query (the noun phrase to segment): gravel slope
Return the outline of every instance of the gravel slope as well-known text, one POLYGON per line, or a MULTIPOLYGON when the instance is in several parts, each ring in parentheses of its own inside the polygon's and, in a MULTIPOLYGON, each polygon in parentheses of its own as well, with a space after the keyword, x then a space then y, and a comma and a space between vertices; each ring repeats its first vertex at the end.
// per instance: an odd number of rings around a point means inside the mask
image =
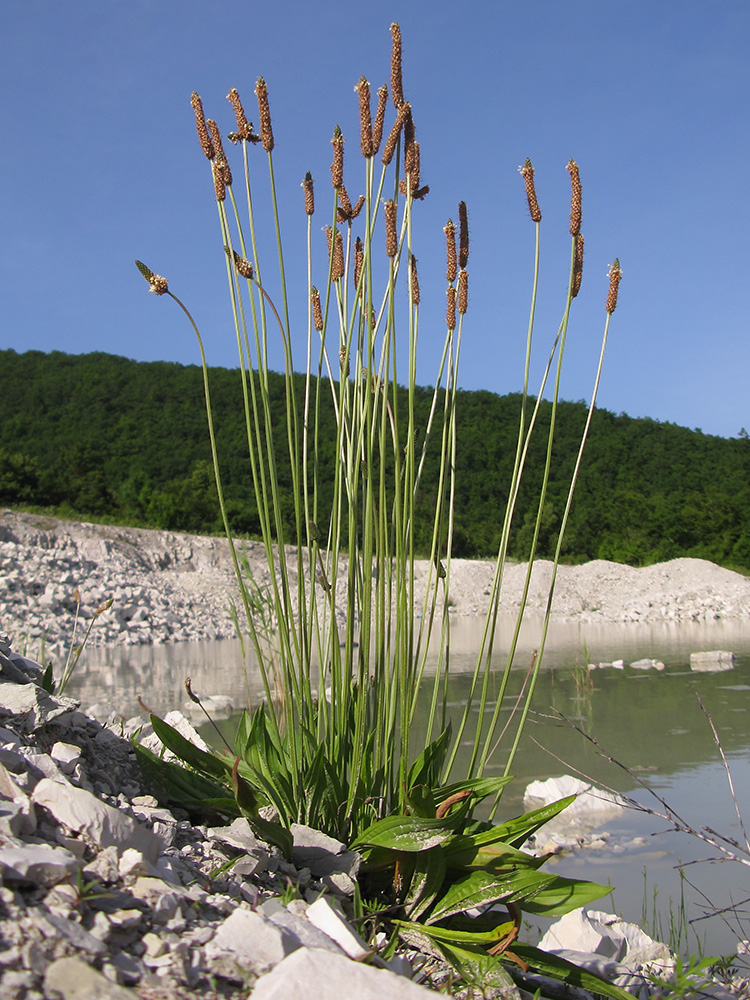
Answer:
MULTIPOLYGON (((75 589, 81 596, 81 617, 85 621, 110 597, 113 606, 101 616, 91 638, 94 644, 113 643, 136 644, 233 637, 234 629, 228 608, 230 599, 238 599, 229 548, 224 539, 66 521, 0 509, 0 630, 33 645, 43 637, 51 645, 70 640, 76 606, 75 589)), ((552 609, 553 620, 603 623, 682 621, 750 618, 750 579, 704 560, 683 558, 645 568, 634 568, 601 560, 559 569, 552 609)), ((457 559, 451 565, 451 602, 454 615, 477 615, 485 612, 494 572, 492 562, 457 559)), ((501 612, 514 612, 519 608, 527 566, 520 564, 506 567, 500 603, 501 612)), ((546 561, 539 561, 532 572, 528 602, 530 612, 544 612, 553 567, 546 561)), ((256 582, 262 586, 270 581, 262 545, 243 543, 256 582)), ((430 563, 421 560, 416 569, 416 598, 420 604, 430 576, 430 563)), ((296 560, 293 551, 287 560, 291 577, 296 575, 296 560)))

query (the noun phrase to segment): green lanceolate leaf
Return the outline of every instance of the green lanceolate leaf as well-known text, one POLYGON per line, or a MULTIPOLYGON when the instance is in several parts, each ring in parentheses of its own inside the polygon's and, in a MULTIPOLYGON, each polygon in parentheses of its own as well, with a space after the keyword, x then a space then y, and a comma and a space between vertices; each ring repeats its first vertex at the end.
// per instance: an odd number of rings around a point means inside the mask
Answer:
POLYGON ((168 761, 154 754, 146 748, 136 743, 134 747, 139 766, 147 782, 160 802, 168 806, 179 806, 196 812, 202 809, 216 810, 228 816, 239 816, 239 810, 234 800, 228 796, 228 788, 194 771, 189 770, 176 762, 168 761))
POLYGON ((219 778, 228 776, 231 769, 231 762, 222 760, 218 755, 201 750, 171 726, 155 715, 151 715, 151 722, 155 733, 164 745, 169 750, 191 767, 205 774, 209 774, 219 778))
POLYGON ((525 912, 537 915, 554 916, 561 916, 577 908, 585 905, 611 892, 611 887, 591 882, 566 878, 559 876, 542 876, 550 880, 537 891, 524 898, 519 905, 525 912))
POLYGON ((459 945, 452 942, 438 940, 434 942, 450 964, 467 984, 475 987, 483 992, 487 990, 502 990, 504 995, 512 995, 514 982, 500 960, 494 956, 490 955, 479 945, 465 944, 459 945))
POLYGON ((424 818, 435 818, 437 806, 432 789, 426 785, 419 784, 411 787, 406 799, 407 804, 409 811, 412 815, 424 818))
POLYGON ((382 847, 394 851, 413 852, 427 850, 448 840, 452 835, 459 818, 454 816, 444 819, 428 819, 410 816, 394 815, 378 821, 363 831, 352 844, 351 848, 355 850, 374 847, 382 847))
POLYGON ((472 836, 466 835, 457 836, 445 847, 446 863, 450 869, 477 869, 481 868, 494 870, 521 867, 538 868, 546 861, 548 856, 534 856, 509 845, 498 836, 490 831, 472 836))
POLYGON ((56 686, 53 675, 52 661, 47 664, 41 683, 42 689, 50 694, 54 695, 56 686))
POLYGON ((257 799, 255 793, 249 784, 239 773, 239 758, 237 758, 231 774, 233 788, 238 807, 247 820, 254 832, 262 839, 280 849, 286 858, 290 860, 293 844, 293 839, 289 830, 277 823, 266 820, 259 815, 257 799))
POLYGON ((247 710, 244 710, 241 715, 235 736, 234 743, 235 753, 239 756, 244 758, 247 748, 250 736, 251 728, 251 719, 247 710))
POLYGON ((632 994, 571 963, 560 957, 550 954, 532 946, 514 942, 512 949, 515 955, 530 966, 531 970, 596 994, 608 997, 612 1000, 632 1000, 632 994))
POLYGON ((446 866, 442 847, 436 846, 427 851, 417 853, 414 857, 414 867, 408 892, 404 901, 405 910, 410 919, 414 921, 427 911, 434 901, 442 887, 445 878, 446 866))
POLYGON ((410 788, 415 785, 424 784, 434 787, 437 783, 439 774, 442 768, 448 748, 452 728, 450 722, 440 735, 422 751, 410 767, 407 777, 407 787, 410 788))
POLYGON ((500 776, 498 777, 478 778, 443 786, 435 790, 436 801, 440 803, 453 795, 466 791, 472 792, 474 805, 490 795, 496 795, 512 780, 512 776, 500 776))
POLYGON ((514 929, 515 923, 512 919, 498 924, 488 931, 465 930, 441 927, 408 921, 393 920, 393 923, 407 931, 413 930, 426 936, 432 940, 460 944, 480 945, 484 947, 490 947, 496 944, 514 929))
POLYGON ((561 915, 608 893, 610 889, 604 886, 541 873, 529 868, 521 868, 508 872, 495 873, 482 870, 473 871, 454 882, 436 904, 429 917, 429 923, 435 923, 447 917, 474 907, 507 900, 526 912, 538 914, 561 915))
POLYGON ((542 826, 561 812, 576 799, 576 795, 571 795, 550 804, 531 811, 504 823, 500 824, 495 828, 501 837, 514 847, 519 847, 534 833, 542 826))

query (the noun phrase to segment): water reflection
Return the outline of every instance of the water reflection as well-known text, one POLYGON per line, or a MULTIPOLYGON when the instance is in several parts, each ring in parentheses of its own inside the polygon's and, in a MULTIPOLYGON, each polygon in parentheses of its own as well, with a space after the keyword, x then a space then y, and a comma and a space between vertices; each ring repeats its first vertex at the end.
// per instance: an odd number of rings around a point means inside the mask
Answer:
MULTIPOLYGON (((696 691, 710 713, 730 763, 740 806, 747 806, 750 795, 750 753, 747 713, 750 709, 750 635, 744 622, 720 622, 638 626, 552 625, 536 691, 533 711, 512 769, 516 778, 502 796, 502 817, 521 812, 523 791, 529 780, 578 771, 600 783, 648 803, 649 797, 629 774, 606 759, 612 756, 646 781, 697 829, 708 825, 731 837, 743 839, 711 729, 696 700, 696 691), (733 669, 712 672, 690 670, 690 653, 718 648, 736 653, 733 669), (624 660, 626 665, 641 658, 655 658, 666 664, 664 672, 608 669, 588 671, 586 664, 624 660), (596 738, 606 756, 560 716, 596 738)), ((242 661, 239 642, 228 640, 196 644, 91 650, 80 665, 69 690, 87 707, 96 702, 127 717, 139 713, 137 695, 156 713, 192 707, 185 694, 184 679, 189 676, 200 695, 228 695, 238 708, 259 702, 263 686, 251 655, 242 661)), ((643 868, 648 870, 647 900, 650 911, 652 887, 658 885, 660 907, 667 927, 670 898, 677 907, 681 883, 674 867, 678 860, 691 861, 713 854, 693 839, 665 831, 667 823, 627 811, 621 819, 606 825, 611 837, 607 849, 564 857, 555 863, 559 873, 613 882, 615 908, 630 920, 641 921, 644 896, 643 868)), ((451 627, 451 678, 448 691, 448 710, 456 722, 465 704, 481 634, 480 623, 458 618, 451 627)), ((717 906, 745 896, 737 864, 716 864, 688 867, 688 874, 717 906)), ((524 625, 514 663, 513 680, 503 704, 503 719, 509 716, 539 636, 540 623, 532 619, 524 625)), ((735 937, 716 919, 697 925, 708 949, 717 953, 731 952, 735 937)), ((514 622, 500 620, 494 662, 504 666, 514 622)), ((490 765, 490 771, 502 772, 505 762, 502 747, 490 765)), ((470 743, 479 720, 475 712, 465 739, 470 743)), ((423 736, 424 718, 417 720, 415 738, 423 736)), ((688 897, 701 898, 688 888, 688 897)))

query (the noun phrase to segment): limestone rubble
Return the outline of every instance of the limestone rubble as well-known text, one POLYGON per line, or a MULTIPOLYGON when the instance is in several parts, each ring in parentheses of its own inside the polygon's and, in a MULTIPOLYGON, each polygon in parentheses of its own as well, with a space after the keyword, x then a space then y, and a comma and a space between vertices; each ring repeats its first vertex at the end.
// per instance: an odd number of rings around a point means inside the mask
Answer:
MULTIPOLYGON (((85 623, 111 597, 113 606, 100 617, 90 639, 91 645, 126 645, 235 637, 235 628, 229 609, 231 599, 240 604, 228 543, 225 539, 69 521, 0 509, 0 619, 19 647, 22 639, 34 650, 43 638, 50 653, 68 649, 73 633, 78 593, 81 599, 80 620, 85 623)), ((680 559, 640 569, 599 560, 579 566, 560 566, 552 611, 554 621, 593 623, 678 622, 750 618, 750 579, 701 559, 680 559)), ((453 616, 485 614, 495 565, 488 561, 454 559, 451 564, 450 606, 453 616)), ((526 570, 525 564, 506 566, 500 605, 500 613, 517 613, 526 570)), ((528 597, 528 612, 533 615, 545 611, 552 565, 542 559, 535 565, 528 597)), ((262 544, 242 541, 255 584, 264 589, 271 581, 262 544)), ((431 572, 429 561, 415 563, 415 601, 420 609, 431 572)), ((293 591, 297 572, 296 550, 287 551, 287 568, 293 591)))

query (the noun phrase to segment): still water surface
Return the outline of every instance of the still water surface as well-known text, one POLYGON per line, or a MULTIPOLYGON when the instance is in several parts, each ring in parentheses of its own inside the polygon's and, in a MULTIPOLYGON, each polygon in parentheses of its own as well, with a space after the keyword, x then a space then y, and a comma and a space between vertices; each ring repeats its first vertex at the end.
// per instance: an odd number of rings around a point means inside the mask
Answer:
MULTIPOLYGON (((750 824, 750 625, 740 622, 636 626, 555 625, 551 630, 534 699, 534 710, 513 767, 515 778, 504 794, 499 819, 523 812, 523 790, 530 780, 579 771, 596 782, 658 807, 631 775, 602 756, 592 744, 556 715, 558 711, 596 738, 606 752, 644 780, 696 829, 708 826, 729 837, 744 840, 716 743, 695 696, 697 691, 712 718, 731 768, 737 799, 750 824), (711 673, 690 670, 690 652, 715 649, 731 650, 737 655, 732 668, 711 673), (603 669, 588 674, 581 665, 622 659, 628 663, 648 656, 665 662, 664 672, 603 669)), ((200 695, 229 695, 238 708, 260 697, 260 681, 248 657, 244 670, 238 641, 224 641, 154 647, 123 647, 89 651, 68 688, 87 707, 95 703, 128 717, 139 713, 137 695, 156 713, 192 707, 185 697, 184 680, 189 676, 200 695)), ((641 923, 645 898, 651 918, 655 898, 665 929, 680 899, 681 885, 675 864, 716 856, 716 852, 691 837, 666 831, 667 822, 629 810, 603 827, 610 836, 605 847, 554 859, 556 872, 613 884, 613 897, 595 904, 641 923)), ((684 886, 690 917, 698 917, 708 908, 701 892, 718 908, 750 898, 750 869, 732 862, 690 864, 684 871, 697 890, 684 886)), ((452 629, 450 707, 458 721, 467 693, 482 631, 475 621, 457 618, 452 629)), ((715 917, 692 924, 706 950, 716 954, 731 953, 739 931, 715 917)), ((525 626, 514 663, 517 691, 540 631, 532 619, 525 626)), ((512 625, 502 621, 495 653, 499 668, 504 666, 512 625)), ((490 767, 503 772, 502 751, 490 767)), ((694 936, 683 950, 697 950, 694 936)), ((742 936, 750 936, 750 902, 747 907, 749 925, 742 936)), ((502 707, 510 712, 516 693, 502 707)))

